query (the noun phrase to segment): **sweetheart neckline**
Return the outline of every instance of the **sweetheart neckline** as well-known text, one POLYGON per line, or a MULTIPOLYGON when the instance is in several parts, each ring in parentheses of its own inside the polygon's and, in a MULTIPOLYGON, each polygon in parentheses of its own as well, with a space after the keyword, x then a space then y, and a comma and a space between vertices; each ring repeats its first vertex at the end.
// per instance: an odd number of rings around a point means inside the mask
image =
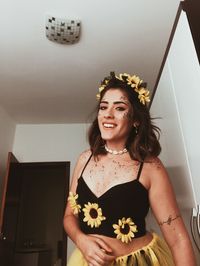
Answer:
POLYGON ((148 193, 148 191, 146 187, 137 179, 133 179, 133 180, 118 184, 117 184, 113 186, 107 190, 102 194, 100 196, 96 196, 96 195, 91 189, 88 185, 86 181, 85 180, 82 175, 81 175, 79 179, 78 178, 78 183, 81 178, 82 180, 83 181, 90 192, 91 193, 93 194, 95 198, 99 200, 100 199, 109 192, 113 189, 115 189, 117 187, 125 185, 132 183, 133 183, 137 182, 145 191, 146 192, 148 193))

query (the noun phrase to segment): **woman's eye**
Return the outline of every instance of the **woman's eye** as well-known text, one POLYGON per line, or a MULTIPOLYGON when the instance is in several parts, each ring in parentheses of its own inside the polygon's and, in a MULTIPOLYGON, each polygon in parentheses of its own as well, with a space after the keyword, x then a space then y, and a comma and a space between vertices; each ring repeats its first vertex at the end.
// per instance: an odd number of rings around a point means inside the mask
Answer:
POLYGON ((119 111, 124 111, 126 109, 123 107, 117 107, 116 109, 119 111))
POLYGON ((100 105, 99 110, 104 110, 108 107, 104 106, 101 106, 100 105))

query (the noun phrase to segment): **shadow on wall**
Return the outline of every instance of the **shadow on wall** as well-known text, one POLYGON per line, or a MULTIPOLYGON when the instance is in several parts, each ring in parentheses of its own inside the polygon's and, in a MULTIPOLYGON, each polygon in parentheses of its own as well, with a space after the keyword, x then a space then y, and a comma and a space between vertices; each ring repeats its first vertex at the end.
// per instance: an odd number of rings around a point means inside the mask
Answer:
POLYGON ((190 182, 190 177, 186 175, 185 168, 184 170, 182 166, 178 166, 174 167, 166 167, 168 173, 173 187, 174 191, 179 207, 181 210, 190 209, 194 207, 194 198, 192 190, 192 186, 190 182))

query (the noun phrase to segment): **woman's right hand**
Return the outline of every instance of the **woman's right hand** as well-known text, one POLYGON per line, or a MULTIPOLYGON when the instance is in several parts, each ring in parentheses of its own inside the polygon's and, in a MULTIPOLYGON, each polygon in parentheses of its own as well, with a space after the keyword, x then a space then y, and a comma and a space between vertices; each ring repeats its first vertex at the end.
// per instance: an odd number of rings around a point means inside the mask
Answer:
POLYGON ((101 239, 96 236, 82 234, 80 235, 79 235, 77 240, 76 243, 78 248, 79 248, 87 262, 89 266, 108 266, 115 258, 112 254, 112 249, 101 239))

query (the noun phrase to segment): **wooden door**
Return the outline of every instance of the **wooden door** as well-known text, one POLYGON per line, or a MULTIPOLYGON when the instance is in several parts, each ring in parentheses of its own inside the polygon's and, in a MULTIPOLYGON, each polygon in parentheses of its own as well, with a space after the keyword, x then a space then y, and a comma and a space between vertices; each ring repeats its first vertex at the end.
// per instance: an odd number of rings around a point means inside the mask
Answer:
POLYGON ((3 182, 3 188, 2 201, 0 213, 0 266, 13 266, 12 264, 14 252, 15 243, 17 226, 18 214, 19 205, 20 191, 20 175, 16 174, 18 173, 17 169, 19 165, 19 163, 13 154, 9 151, 8 157, 6 173, 3 182))

